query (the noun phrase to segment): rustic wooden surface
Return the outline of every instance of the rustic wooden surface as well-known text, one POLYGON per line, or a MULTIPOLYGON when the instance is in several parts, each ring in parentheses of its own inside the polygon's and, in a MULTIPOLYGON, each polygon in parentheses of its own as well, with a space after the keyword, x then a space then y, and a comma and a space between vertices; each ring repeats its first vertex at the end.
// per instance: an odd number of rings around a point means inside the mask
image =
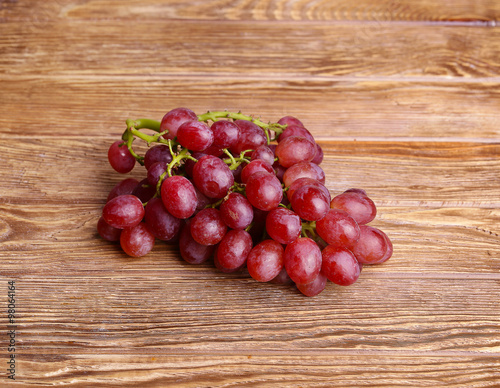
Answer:
MULTIPOLYGON (((246 1, 74 0, 60 1, 0 0, 0 291, 0 325, 0 386, 8 386, 7 281, 16 281, 16 385, 20 387, 64 386, 77 387, 143 386, 148 387, 368 387, 492 387, 500 385, 500 29, 500 2, 492 0, 347 1, 277 0, 246 1), (343 289, 330 283, 320 296, 307 299, 291 288, 253 282, 246 274, 223 275, 209 265, 191 266, 180 260, 177 249, 160 243, 146 258, 128 259, 117 246, 98 239, 95 225, 109 189, 122 178, 107 165, 106 148, 123 131, 125 118, 149 117, 157 119, 176 106, 187 106, 200 113, 210 109, 240 110, 272 122, 289 113, 302 119, 324 148, 328 189, 336 194, 350 187, 365 187, 380 208, 375 224, 387 232, 394 242, 394 257, 382 266, 365 268, 357 284, 343 289)), ((138 167, 130 175, 141 179, 145 173, 138 167)))

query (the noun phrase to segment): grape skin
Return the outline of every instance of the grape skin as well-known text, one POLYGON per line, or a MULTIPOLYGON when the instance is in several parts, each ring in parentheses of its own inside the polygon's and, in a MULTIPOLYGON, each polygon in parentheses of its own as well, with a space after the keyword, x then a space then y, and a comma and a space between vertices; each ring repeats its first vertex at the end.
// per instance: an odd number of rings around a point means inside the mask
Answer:
POLYGON ((199 243, 205 245, 214 245, 220 242, 225 235, 227 230, 227 228, 218 209, 210 208, 202 210, 195 215, 191 222, 190 228, 192 237, 199 243))
POLYGON ((318 275, 320 271, 322 263, 322 258, 321 251, 317 244, 312 239, 305 237, 301 237, 285 247, 284 262, 287 273, 294 282, 300 284, 306 284, 312 282, 318 275))
POLYGON ((112 199, 104 206, 102 215, 105 222, 112 227, 119 229, 129 228, 137 225, 143 219, 145 212, 143 205, 139 198, 133 195, 121 195, 112 199))
POLYGON ((169 177, 163 181, 161 188, 161 197, 164 205, 170 214, 177 218, 184 219, 191 217, 195 212, 197 204, 197 198, 195 190, 191 182, 187 178, 177 175, 169 177))
POLYGON ((360 225, 360 237, 354 246, 352 250, 358 261, 363 264, 376 264, 382 261, 386 256, 390 248, 388 242, 388 238, 385 233, 378 229, 367 225, 360 225))
POLYGON ((306 296, 311 297, 315 296, 321 293, 325 289, 327 282, 327 277, 321 271, 318 275, 312 282, 305 284, 296 284, 297 288, 300 292, 306 296))
POLYGON ((320 188, 312 185, 308 185, 300 188, 295 191, 290 202, 294 211, 302 218, 309 221, 317 221, 325 216, 329 209, 328 199, 320 188))
POLYGON ((294 136, 290 136, 278 144, 275 152, 280 164, 284 167, 288 168, 297 163, 302 162, 308 162, 312 161, 316 154, 316 145, 311 141, 303 137, 294 136))
POLYGON ((210 147, 214 140, 214 135, 212 131, 208 125, 203 122, 195 121, 187 121, 182 124, 178 129, 177 134, 177 141, 184 147, 194 151, 203 151, 210 147))
POLYGON ((200 244, 194 240, 191 234, 190 229, 190 224, 188 221, 181 230, 179 240, 179 245, 181 257, 187 262, 191 264, 200 264, 206 261, 211 257, 212 257, 215 249, 215 245, 211 245, 211 246, 200 244))
POLYGON ((193 172, 193 180, 198 189, 207 197, 218 199, 223 198, 228 193, 229 189, 234 183, 234 177, 228 166, 220 159, 211 155, 205 155, 194 165, 193 172))
POLYGON ((177 135, 178 128, 185 122, 190 121, 197 120, 197 116, 192 110, 185 108, 176 108, 166 113, 162 119, 160 125, 160 132, 168 131, 168 133, 162 136, 167 139, 174 139, 177 135))
POLYGON ((274 171, 271 165, 270 165, 264 161, 259 159, 257 159, 250 162, 250 163, 245 166, 241 172, 241 182, 243 183, 247 183, 249 177, 253 174, 257 172, 262 171, 266 172, 270 174, 274 174, 274 171))
POLYGON ((144 222, 142 222, 137 225, 129 228, 125 228, 122 232, 120 238, 120 243, 121 247, 126 254, 133 257, 141 257, 149 253, 153 249, 155 237, 144 222))
POLYGON ((145 208, 145 221, 156 238, 166 241, 173 239, 180 230, 181 224, 181 220, 171 215, 164 206, 162 200, 159 198, 152 198, 147 204, 145 208))
POLYGON ((320 237, 326 241, 329 245, 340 245, 351 249, 358 240, 360 236, 360 229, 355 220, 344 211, 336 209, 330 209, 324 217, 316 222, 316 230, 320 237))
POLYGON ((254 246, 248 255, 247 260, 247 268, 249 273, 252 278, 260 282, 267 282, 276 278, 284 267, 284 250, 281 244, 271 239, 267 239, 254 246))
POLYGON ((289 244, 299 238, 302 228, 300 217, 293 211, 282 207, 278 207, 270 211, 266 218, 266 228, 267 232, 271 238, 281 244, 289 244))
POLYGON ((123 141, 119 140, 114 142, 108 149, 108 160, 113 169, 119 173, 123 173, 122 174, 130 172, 135 166, 136 160, 129 150, 126 145, 123 141))
POLYGON ((222 239, 217 248, 217 259, 220 266, 227 270, 235 270, 241 268, 245 263, 253 245, 252 239, 249 233, 243 230, 230 230, 222 239))
POLYGON ((331 208, 343 210, 353 217, 359 225, 365 225, 372 221, 376 216, 377 211, 374 202, 367 196, 358 191, 350 190, 336 196, 332 199, 330 206, 331 208))
POLYGON ((104 239, 108 241, 115 242, 120 240, 120 235, 122 231, 122 229, 120 229, 113 227, 105 222, 103 216, 101 216, 98 221, 97 226, 97 230, 100 236, 104 239))
POLYGON ((346 248, 338 246, 330 245, 323 249, 322 254, 323 259, 322 264, 322 271, 330 281, 338 285, 347 286, 356 282, 359 277, 361 270, 358 262, 354 254, 346 248))
POLYGON ((229 194, 225 201, 221 204, 220 209, 221 215, 224 222, 230 229, 245 229, 253 222, 254 212, 251 204, 246 197, 239 193, 233 193, 229 194))

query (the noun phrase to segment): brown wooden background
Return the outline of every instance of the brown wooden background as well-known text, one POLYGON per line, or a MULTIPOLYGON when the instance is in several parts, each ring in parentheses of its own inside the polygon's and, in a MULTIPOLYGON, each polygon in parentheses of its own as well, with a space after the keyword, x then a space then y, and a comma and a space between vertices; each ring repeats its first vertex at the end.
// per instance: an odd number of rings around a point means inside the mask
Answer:
MULTIPOLYGON (((16 280, 17 335, 16 382, 19 387, 63 386, 78 387, 142 386, 147 387, 369 387, 492 387, 500 384, 500 2, 492 0, 378 0, 212 0, 206 1, 0 0, 0 321, 0 386, 7 385, 7 281, 16 280), (366 268, 357 284, 344 289, 331 283, 319 297, 305 298, 292 288, 257 283, 244 275, 222 275, 209 264, 195 267, 181 261, 176 249, 159 243, 148 257, 133 260, 97 236, 94 228, 109 189, 122 178, 107 165, 106 150, 123 130, 125 118, 149 117, 159 120, 167 110, 184 105, 198 112, 229 109, 274 121, 289 113, 300 118, 324 146, 327 187, 335 194, 353 186, 366 189, 380 208, 374 225, 384 229, 394 241, 394 257, 383 266, 366 268)), ((137 167, 130 175, 143 179, 144 171, 137 167)))

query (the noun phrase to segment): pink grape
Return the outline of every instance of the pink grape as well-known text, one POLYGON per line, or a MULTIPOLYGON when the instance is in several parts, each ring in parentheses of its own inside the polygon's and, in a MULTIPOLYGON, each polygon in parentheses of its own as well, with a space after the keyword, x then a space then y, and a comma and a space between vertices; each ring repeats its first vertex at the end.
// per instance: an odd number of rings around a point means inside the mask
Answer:
POLYGON ((253 245, 251 237, 249 233, 243 230, 230 230, 222 239, 217 248, 217 260, 221 267, 228 270, 235 270, 241 268, 245 263, 253 245))
POLYGON ((352 248, 359 238, 360 236, 360 228, 354 219, 345 212, 337 209, 330 209, 324 217, 316 222, 316 230, 320 237, 325 240, 329 244, 343 246, 347 248, 352 248))
POLYGON ((195 212, 197 204, 197 196, 193 184, 185 177, 173 175, 164 180, 161 187, 161 197, 164 205, 168 212, 176 218, 185 219, 191 217, 195 212))
POLYGON ((181 225, 181 220, 173 216, 168 212, 160 198, 152 198, 147 204, 145 208, 145 221, 153 235, 158 239, 166 241, 173 239, 179 232, 181 225))
POLYGON ((197 116, 192 110, 185 108, 176 108, 170 111, 164 115, 161 121, 160 128, 161 133, 168 130, 167 134, 163 135, 164 138, 169 139, 174 139, 177 135, 178 128, 185 122, 189 121, 198 120, 197 116))
POLYGON ((203 151, 210 147, 214 140, 214 135, 212 131, 206 123, 195 120, 193 121, 188 121, 179 126, 177 133, 177 141, 184 147, 194 151, 203 151))
POLYGON ((113 143, 109 148, 108 153, 108 160, 113 169, 119 173, 128 173, 134 168, 136 161, 135 157, 131 154, 127 146, 122 140, 118 140, 113 143))
POLYGON ((147 225, 143 222, 142 222, 137 225, 129 228, 125 228, 122 232, 120 238, 120 243, 121 247, 126 254, 133 257, 141 257, 149 253, 153 248, 155 239, 154 236, 147 225))
POLYGON ((338 285, 347 286, 353 284, 359 277, 361 271, 360 266, 354 254, 346 248, 330 245, 322 250, 322 271, 330 281, 338 285))
POLYGON ((282 244, 290 244, 298 238, 300 237, 302 226, 300 218, 294 211, 285 208, 279 207, 270 211, 266 219, 266 229, 269 236, 274 240, 282 244))
POLYGON ((320 271, 322 262, 321 250, 318 246, 311 238, 301 237, 285 247, 284 262, 287 273, 294 282, 300 284, 306 284, 311 282, 316 279, 320 271))
POLYGON ((295 191, 291 200, 292 209, 302 218, 308 221, 317 221, 325 216, 329 209, 328 199, 320 187, 308 185, 300 188, 295 191))
POLYGON ((220 242, 226 233, 227 232, 227 228, 218 209, 208 208, 197 213, 191 221, 190 228, 192 237, 199 243, 205 245, 214 245, 220 242))
POLYGON ((300 292, 306 296, 311 297, 315 296, 321 293, 325 289, 327 282, 327 277, 321 271, 318 275, 312 282, 305 284, 296 284, 297 288, 300 292))
POLYGON ((275 157, 274 152, 270 147, 266 145, 262 145, 253 151, 251 155, 251 160, 262 160, 268 164, 270 166, 274 165, 275 157))
POLYGON ((254 247, 253 247, 248 256, 247 261, 247 268, 249 273, 252 278, 260 282, 267 282, 276 278, 284 267, 284 250, 281 244, 271 239, 268 239, 261 242, 254 247))
POLYGON ((132 194, 133 191, 138 184, 139 183, 137 179, 131 178, 127 178, 117 183, 112 189, 109 193, 106 202, 108 202, 112 199, 120 195, 127 195, 132 194))
POLYGON ((287 168, 299 162, 310 162, 314 157, 316 153, 316 148, 315 143, 303 137, 291 136, 279 143, 276 149, 276 155, 281 165, 287 168))
POLYGON ((105 222, 111 226, 120 229, 129 228, 137 225, 143 219, 145 212, 143 205, 139 198, 133 195, 121 195, 112 199, 104 206, 102 215, 105 222))
POLYGON ((360 237, 354 246, 352 250, 358 261, 363 264, 376 264, 384 260, 390 248, 387 237, 384 232, 376 228, 366 225, 360 225, 360 237))
POLYGON ((333 198, 330 204, 331 208, 343 210, 347 212, 350 216, 354 218, 359 225, 364 225, 370 222, 375 218, 377 210, 373 201, 367 196, 359 192, 350 190, 338 195, 333 198))
POLYGON ((240 132, 239 126, 230 121, 225 120, 221 120, 213 123, 211 127, 214 135, 214 145, 221 148, 230 148, 234 146, 238 143, 240 132))
POLYGON ((261 210, 266 211, 272 210, 272 209, 277 207, 283 198, 283 193, 281 185, 279 181, 274 174, 270 174, 266 172, 256 172, 249 177, 246 184, 246 193, 248 199, 253 206, 261 210))
POLYGON ((220 206, 220 210, 223 221, 230 229, 244 229, 248 227, 253 220, 254 212, 251 204, 245 196, 239 193, 234 192, 229 194, 227 198, 222 203, 220 206))
POLYGON ((211 155, 205 155, 194 165, 193 172, 193 179, 196 186, 206 197, 219 199, 222 198, 227 194, 229 189, 234 184, 234 177, 228 166, 220 159, 211 155))

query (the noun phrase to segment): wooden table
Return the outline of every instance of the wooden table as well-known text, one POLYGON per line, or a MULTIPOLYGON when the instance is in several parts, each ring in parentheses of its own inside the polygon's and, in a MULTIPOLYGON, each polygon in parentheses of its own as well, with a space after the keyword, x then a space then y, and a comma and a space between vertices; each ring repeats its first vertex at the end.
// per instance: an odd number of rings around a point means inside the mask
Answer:
MULTIPOLYGON (((0 387, 13 383, 8 379, 9 341, 15 335, 15 375, 17 387, 63 386, 80 387, 140 386, 147 387, 363 387, 368 386, 491 387, 500 385, 500 28, 500 2, 491 0, 347 1, 183 1, 135 0, 127 1, 83 0, 49 1, 0 1, 0 160, 0 272, 1 306, 0 357, 2 364, 0 387), (99 239, 95 226, 108 192, 122 177, 107 165, 107 148, 125 129, 124 119, 146 117, 158 120, 169 110, 184 105, 198 112, 228 109, 274 121, 287 114, 299 117, 323 146, 328 187, 335 195, 351 187, 363 187, 378 205, 379 213, 373 224, 387 232, 394 242, 394 257, 382 266, 365 267, 357 284, 343 288, 330 283, 320 296, 308 299, 290 287, 256 283, 244 273, 226 276, 209 265, 193 266, 182 261, 176 248, 158 243, 151 254, 139 259, 126 258, 117 245, 99 239), (15 282, 15 329, 8 322, 8 281, 15 282)), ((137 166, 129 176, 143 179, 145 171, 137 166)))

